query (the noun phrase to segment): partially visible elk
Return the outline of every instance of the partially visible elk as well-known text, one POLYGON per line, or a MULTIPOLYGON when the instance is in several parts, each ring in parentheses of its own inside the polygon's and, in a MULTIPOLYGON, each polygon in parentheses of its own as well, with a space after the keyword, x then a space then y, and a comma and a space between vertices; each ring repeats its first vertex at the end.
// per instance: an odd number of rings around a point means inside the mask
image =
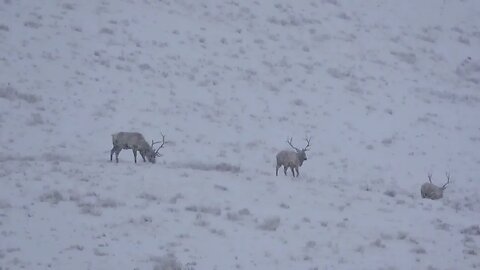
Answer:
POLYGON ((444 185, 440 187, 432 183, 432 173, 428 174, 428 176, 429 182, 424 183, 421 187, 421 194, 422 198, 426 198, 430 199, 435 200, 439 199, 443 197, 443 193, 447 186, 450 182, 450 175, 447 171, 446 175, 447 181, 444 185))
POLYGON ((152 141, 151 145, 147 142, 142 134, 137 132, 119 132, 112 135, 113 148, 111 149, 111 153, 110 160, 113 161, 113 155, 115 152, 117 164, 119 160, 118 157, 122 149, 132 149, 135 163, 137 162, 137 150, 142 157, 144 162, 146 162, 146 157, 150 163, 155 163, 156 157, 160 157, 159 150, 164 147, 165 141, 165 137, 162 133, 162 142, 158 141, 156 142, 152 141), (155 150, 154 145, 160 143, 162 144, 155 150))
POLYGON ((292 137, 286 142, 296 151, 286 150, 280 151, 276 156, 277 165, 276 166, 276 176, 278 176, 278 171, 281 166, 283 166, 285 175, 287 175, 287 169, 290 168, 294 178, 295 176, 295 170, 297 178, 299 175, 299 168, 307 158, 306 153, 309 150, 310 142, 311 139, 306 138, 307 144, 303 149, 299 149, 292 145, 292 137))

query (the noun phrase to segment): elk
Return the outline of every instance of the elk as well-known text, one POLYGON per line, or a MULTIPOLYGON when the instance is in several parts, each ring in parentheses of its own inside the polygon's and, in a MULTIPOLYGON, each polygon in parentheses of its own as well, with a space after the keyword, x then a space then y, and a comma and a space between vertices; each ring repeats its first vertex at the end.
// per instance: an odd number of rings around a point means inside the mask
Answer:
POLYGON ((278 176, 278 171, 281 166, 283 166, 285 175, 287 175, 287 169, 290 168, 294 178, 295 176, 295 170, 297 178, 299 175, 299 168, 307 158, 306 153, 309 149, 311 137, 310 139, 306 138, 307 144, 303 149, 299 149, 292 145, 292 137, 286 142, 296 151, 286 150, 280 151, 276 156, 277 165, 276 166, 276 176, 278 176))
POLYGON ((430 199, 435 200, 439 199, 443 197, 443 193, 450 181, 450 175, 447 171, 446 175, 447 181, 442 187, 436 186, 436 185, 432 183, 432 175, 430 172, 428 175, 429 182, 424 183, 421 187, 421 194, 422 198, 426 198, 430 199))
POLYGON ((150 163, 155 163, 156 157, 160 157, 159 150, 164 147, 165 141, 165 137, 162 133, 162 142, 158 141, 156 142, 152 141, 151 145, 147 142, 142 134, 137 132, 119 132, 112 135, 112 139, 113 147, 111 150, 110 161, 114 160, 113 159, 113 153, 115 153, 116 157, 117 164, 119 160, 118 157, 122 149, 132 149, 135 163, 137 163, 137 150, 142 157, 144 162, 146 162, 146 157, 150 163), (162 144, 155 150, 153 145, 160 143, 162 144))

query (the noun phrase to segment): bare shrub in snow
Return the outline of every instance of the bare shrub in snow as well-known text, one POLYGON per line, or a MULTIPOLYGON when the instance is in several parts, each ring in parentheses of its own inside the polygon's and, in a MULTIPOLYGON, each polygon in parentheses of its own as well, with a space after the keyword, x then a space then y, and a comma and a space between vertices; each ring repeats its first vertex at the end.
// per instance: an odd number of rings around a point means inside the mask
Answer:
POLYGON ((408 238, 407 241, 413 244, 418 245, 419 243, 417 239, 412 236, 408 238))
POLYGON ((72 161, 72 158, 68 156, 63 155, 55 153, 46 153, 42 155, 42 160, 44 160, 50 162, 68 162, 72 161))
POLYGON ((344 12, 342 12, 336 16, 338 17, 338 18, 349 21, 350 20, 352 19, 349 15, 344 12))
POLYGON ((421 254, 426 254, 426 250, 424 248, 420 247, 416 247, 412 249, 411 250, 412 253, 421 254))
POLYGON ((137 67, 142 71, 154 71, 154 70, 149 64, 145 63, 141 64, 137 67))
POLYGON ((381 143, 385 146, 389 146, 393 144, 395 138, 393 137, 389 137, 391 138, 386 138, 381 141, 381 143))
POLYGON ((33 94, 27 94, 19 92, 14 88, 10 85, 0 87, 0 98, 4 98, 11 101, 18 99, 26 102, 32 104, 37 102, 41 99, 39 97, 33 94))
POLYGON ((463 250, 463 253, 468 255, 477 256, 478 254, 478 252, 474 249, 467 249, 463 250))
POLYGON ((216 171, 225 172, 232 172, 236 173, 240 171, 240 168, 237 166, 232 165, 225 163, 218 163, 220 164, 216 164, 214 168, 215 168, 216 171))
POLYGON ((105 256, 110 255, 104 251, 100 250, 99 248, 95 248, 94 251, 94 255, 99 256, 105 256))
POLYGON ((84 246, 78 244, 74 244, 65 249, 66 250, 73 250, 82 251, 84 250, 84 246))
POLYGON ((95 216, 101 216, 102 213, 101 208, 116 208, 123 204, 119 202, 114 199, 110 198, 99 198, 98 194, 91 192, 93 193, 87 193, 83 198, 76 194, 70 196, 70 201, 75 201, 80 210, 81 214, 87 214, 95 216))
POLYGON ((96 206, 103 208, 115 208, 119 206, 119 204, 116 200, 109 198, 105 199, 97 199, 96 204, 96 206))
POLYGON ((64 3, 63 5, 62 3, 62 8, 66 10, 73 10, 75 9, 75 5, 71 3, 64 3))
POLYGON ((144 192, 140 194, 136 197, 142 199, 149 201, 154 201, 158 200, 157 196, 146 192, 144 192))
POLYGON ((207 164, 199 162, 190 162, 185 164, 179 165, 175 165, 178 167, 183 167, 196 170, 208 171, 212 171, 227 172, 237 173, 241 170, 239 166, 232 165, 224 162, 216 164, 207 164))
POLYGON ((348 219, 346 218, 344 218, 344 219, 336 224, 337 229, 338 228, 343 228, 341 229, 347 228, 348 219))
POLYGON ((1 24, 0 25, 0 31, 3 31, 8 32, 9 31, 9 27, 7 25, 1 24))
POLYGON ((446 223, 439 219, 436 219, 432 222, 436 229, 440 230, 449 231, 450 231, 451 225, 447 223, 446 223))
POLYGON ((373 246, 379 248, 385 248, 386 246, 382 241, 381 239, 376 239, 375 241, 370 244, 373 246))
POLYGON ((365 247, 361 245, 357 246, 354 250, 359 253, 362 254, 365 252, 365 247))
POLYGON ((285 175, 287 175, 287 169, 290 168, 292 172, 293 177, 295 177, 295 170, 298 178, 299 174, 299 168, 307 158, 306 153, 309 149, 308 148, 310 145, 310 139, 306 138, 307 144, 302 150, 297 148, 292 145, 292 138, 286 142, 296 151, 284 150, 279 152, 276 156, 277 165, 276 166, 276 174, 278 177, 278 171, 281 166, 283 166, 285 175))
POLYGON ((238 213, 230 212, 226 214, 226 216, 229 221, 235 221, 233 222, 240 220, 241 217, 240 216, 238 213))
POLYGON ((15 99, 16 99, 16 90, 14 89, 10 86, 5 86, 7 87, 0 87, 0 98, 3 98, 11 101, 15 99))
POLYGON ((184 199, 184 197, 181 193, 177 193, 176 195, 169 199, 169 203, 174 204, 175 204, 179 201, 177 200, 184 199))
POLYGON ((128 221, 132 224, 139 225, 152 223, 153 222, 153 218, 149 216, 143 215, 137 218, 132 218, 128 221))
POLYGON ((239 212, 238 212, 240 215, 247 216, 251 214, 249 210, 246 208, 242 208, 244 209, 239 210, 239 212))
POLYGON ((185 265, 180 262, 174 254, 169 254, 159 257, 152 257, 149 259, 155 263, 154 270, 194 270, 193 266, 194 267, 195 263, 189 263, 185 264, 185 265))
POLYGON ((459 42, 466 45, 470 45, 470 41, 467 37, 463 36, 459 36, 457 40, 459 41, 457 42, 459 42))
POLYGON ((321 2, 329 4, 336 6, 340 6, 337 0, 324 0, 321 2))
MULTIPOLYGON (((480 101, 480 97, 479 99, 476 95, 472 95, 466 94, 467 95, 453 93, 451 92, 445 91, 431 90, 429 94, 439 99, 452 103, 463 103, 473 105, 477 105, 480 101)), ((480 79, 479 82, 477 83, 480 83, 480 79)))
POLYGON ((396 195, 396 191, 394 190, 388 190, 384 192, 385 195, 391 197, 395 197, 396 195))
POLYGON ((400 240, 405 240, 407 238, 408 234, 405 232, 399 231, 397 234, 397 239, 400 240))
POLYGON ((299 99, 295 99, 292 103, 297 106, 301 107, 305 107, 306 105, 306 104, 303 100, 299 99))
POLYGON ((224 186, 220 185, 216 185, 218 184, 214 185, 214 188, 217 190, 224 191, 228 191, 228 188, 224 186))
POLYGON ((318 245, 317 244, 315 241, 311 240, 309 241, 307 241, 305 245, 305 247, 309 249, 314 248, 318 245))
POLYGON ((24 26, 29 28, 36 29, 40 28, 43 25, 37 22, 31 21, 26 21, 24 24, 24 26))
POLYGON ((185 210, 193 212, 198 212, 206 214, 212 214, 210 215, 220 216, 221 214, 221 209, 217 207, 213 207, 197 206, 189 206, 185 208, 185 210))
POLYGON ((33 126, 40 125, 44 124, 44 121, 42 117, 39 113, 32 113, 30 117, 31 118, 26 121, 27 125, 33 126))
POLYGON ((480 236, 480 227, 477 223, 477 225, 473 225, 464 229, 463 228, 460 232, 463 234, 471 235, 480 236))
POLYGON ((229 212, 226 214, 226 218, 230 221, 238 221, 242 219, 246 216, 248 216, 250 215, 250 211, 248 209, 244 208, 236 212, 229 212))
POLYGON ((157 152, 165 145, 165 137, 162 133, 162 141, 160 146, 156 150, 153 148, 155 144, 160 143, 160 141, 156 142, 152 141, 151 145, 148 144, 142 134, 137 132, 119 132, 112 135, 113 148, 111 149, 111 153, 110 160, 113 161, 113 152, 116 156, 116 161, 118 164, 118 156, 122 149, 132 149, 135 163, 137 162, 137 150, 142 157, 144 162, 146 162, 145 156, 148 160, 148 161, 155 164, 156 158, 161 155, 157 152))
POLYGON ((287 204, 282 202, 283 203, 280 203, 279 207, 281 208, 288 209, 291 207, 287 204))
POLYGON ((350 75, 351 75, 349 71, 343 71, 336 68, 328 68, 327 71, 328 74, 334 78, 338 79, 342 79, 350 77, 350 75))
POLYGON ((272 217, 264 220, 258 227, 259 229, 269 231, 276 231, 280 224, 280 218, 278 217, 272 217))
POLYGON ((480 84, 480 61, 478 60, 472 60, 472 58, 471 57, 467 57, 456 69, 455 73, 461 78, 472 83, 476 84, 480 84))
POLYGON ((114 33, 114 31, 112 29, 108 28, 103 28, 99 31, 102 35, 103 34, 113 35, 114 33))
POLYGON ((95 204, 91 203, 83 203, 79 202, 81 203, 77 203, 77 205, 80 209, 80 211, 82 214, 86 214, 96 216, 101 216, 102 213, 101 210, 96 207, 95 204))
POLYGON ((39 197, 41 198, 39 198, 41 202, 48 202, 52 204, 58 204, 59 202, 64 200, 64 198, 62 194, 59 191, 55 190, 56 191, 51 191, 44 194, 39 197))
POLYGON ((196 216, 194 223, 194 225, 201 227, 206 227, 210 224, 209 223, 208 221, 204 219, 202 214, 198 213, 196 216))
POLYGON ((417 59, 416 60, 416 56, 414 53, 396 52, 392 51, 391 54, 397 58, 399 60, 408 64, 410 64, 412 65, 416 63, 417 59))
POLYGON ((221 237, 225 237, 226 235, 225 231, 221 229, 212 229, 209 231, 213 234, 217 235, 221 237))
POLYGON ((443 197, 443 193, 450 181, 450 177, 449 173, 446 173, 447 181, 442 187, 437 186, 433 184, 431 179, 432 175, 430 173, 428 176, 429 182, 424 183, 421 187, 421 194, 422 198, 426 198, 430 199, 435 200, 439 199, 443 197))

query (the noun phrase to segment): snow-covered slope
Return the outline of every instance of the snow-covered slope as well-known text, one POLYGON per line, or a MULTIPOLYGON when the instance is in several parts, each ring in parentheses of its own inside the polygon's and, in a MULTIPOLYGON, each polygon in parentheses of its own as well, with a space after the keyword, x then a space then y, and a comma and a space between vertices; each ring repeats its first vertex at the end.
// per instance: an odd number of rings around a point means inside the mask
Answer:
POLYGON ((0 269, 467 269, 480 267, 480 123, 480 4, 477 0, 451 1, 346 1, 334 0, 312 1, 185 1, 118 0, 90 1, 5 0, 0 3, 0 250, 0 269), (134 163, 131 151, 122 151, 119 164, 110 162, 111 134, 118 131, 140 131, 149 141, 165 134, 168 142, 158 163, 134 163), (275 154, 286 147, 289 136, 298 147, 303 147, 305 137, 312 137, 312 145, 298 178, 275 174, 275 154), (446 170, 453 176, 442 200, 434 201, 420 199, 420 187, 430 171, 436 184, 444 183, 446 170))

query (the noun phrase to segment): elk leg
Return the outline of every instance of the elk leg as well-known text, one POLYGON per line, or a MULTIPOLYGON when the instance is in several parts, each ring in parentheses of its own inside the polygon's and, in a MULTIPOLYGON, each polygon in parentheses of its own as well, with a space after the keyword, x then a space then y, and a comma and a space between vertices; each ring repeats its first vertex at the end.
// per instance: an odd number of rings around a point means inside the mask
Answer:
POLYGON ((136 164, 137 162, 137 150, 134 148, 132 148, 133 153, 134 157, 134 160, 136 164))
POLYGON ((284 174, 287 175, 287 171, 288 167, 286 166, 284 166, 284 174))
POLYGON ((294 178, 295 176, 294 167, 291 167, 291 171, 293 175, 294 178))
POLYGON ((298 167, 296 168, 295 169, 297 174, 297 178, 299 175, 299 171, 298 167))
POLYGON ((116 146, 112 146, 114 147, 111 149, 110 161, 113 161, 113 154, 116 150, 116 146))
POLYGON ((278 176, 278 171, 281 165, 279 166, 278 164, 276 167, 276 176, 278 176))
POLYGON ((121 148, 117 148, 115 152, 116 158, 116 163, 120 162, 119 161, 118 157, 120 152, 121 152, 122 149, 121 148))
POLYGON ((145 153, 144 151, 139 151, 142 158, 144 162, 146 162, 145 153))

